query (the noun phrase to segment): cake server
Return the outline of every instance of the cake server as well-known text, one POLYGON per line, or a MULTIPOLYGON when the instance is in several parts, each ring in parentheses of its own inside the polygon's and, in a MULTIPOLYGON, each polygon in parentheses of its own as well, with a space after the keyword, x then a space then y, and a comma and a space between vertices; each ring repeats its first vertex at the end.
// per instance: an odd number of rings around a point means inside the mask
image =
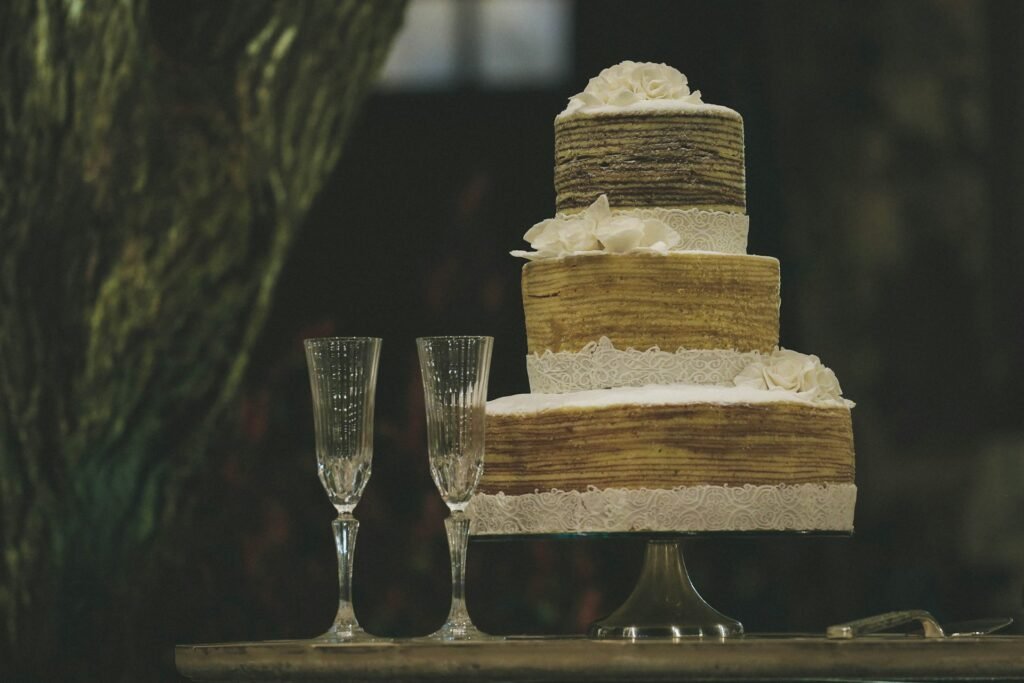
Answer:
POLYGON ((1014 620, 1010 617, 998 617, 978 619, 950 624, 944 629, 930 613, 924 610, 904 610, 885 613, 827 627, 826 637, 832 639, 848 639, 879 634, 889 629, 915 622, 920 624, 925 638, 966 637, 987 635, 1010 625, 1014 620))

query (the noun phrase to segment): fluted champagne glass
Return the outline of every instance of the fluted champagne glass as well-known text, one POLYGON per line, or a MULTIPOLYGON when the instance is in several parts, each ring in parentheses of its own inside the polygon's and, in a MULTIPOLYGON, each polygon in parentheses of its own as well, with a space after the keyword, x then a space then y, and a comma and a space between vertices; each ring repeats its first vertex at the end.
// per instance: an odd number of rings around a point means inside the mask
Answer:
POLYGON ((434 481, 451 514, 445 521, 451 557, 452 601, 447 621, 427 638, 450 641, 494 639, 473 626, 465 604, 465 565, 470 523, 466 510, 483 471, 485 407, 493 339, 489 337, 427 337, 417 339, 426 411, 430 470, 434 481))
POLYGON ((312 394, 318 475, 338 515, 333 524, 338 559, 339 605, 333 624, 319 639, 338 642, 375 640, 359 626, 352 605, 352 569, 358 522, 352 513, 371 474, 375 391, 381 340, 377 338, 353 337, 308 338, 304 343, 312 394))

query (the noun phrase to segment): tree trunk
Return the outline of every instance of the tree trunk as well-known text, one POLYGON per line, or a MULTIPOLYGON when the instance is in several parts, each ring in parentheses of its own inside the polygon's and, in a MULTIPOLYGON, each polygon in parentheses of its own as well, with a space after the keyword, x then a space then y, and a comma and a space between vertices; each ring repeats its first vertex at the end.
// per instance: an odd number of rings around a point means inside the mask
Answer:
POLYGON ((282 265, 310 204, 338 159, 345 136, 401 21, 404 1, 325 0, 316 2, 139 0, 95 3, 17 0, 0 4, 0 519, 0 611, 4 648, 0 661, 17 662, 21 673, 59 655, 69 667, 95 657, 98 648, 130 644, 131 618, 103 620, 144 590, 158 539, 181 511, 188 482, 203 473, 210 436, 222 424, 265 320, 282 265))

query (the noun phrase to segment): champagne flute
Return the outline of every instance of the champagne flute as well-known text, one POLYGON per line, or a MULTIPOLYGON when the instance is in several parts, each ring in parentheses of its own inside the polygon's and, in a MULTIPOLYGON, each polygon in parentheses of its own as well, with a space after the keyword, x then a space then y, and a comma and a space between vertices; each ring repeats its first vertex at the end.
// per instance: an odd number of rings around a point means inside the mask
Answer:
POLYGON ((446 622, 427 638, 446 641, 485 640, 496 638, 479 631, 473 624, 466 608, 464 595, 466 554, 470 522, 465 510, 475 490, 483 470, 485 405, 493 339, 489 337, 456 337, 427 337, 417 339, 426 410, 430 470, 434 481, 451 514, 445 521, 451 557, 452 589, 452 603, 446 622))
POLYGON ((351 601, 352 572, 355 542, 359 524, 352 513, 371 474, 374 406, 377 371, 381 342, 379 338, 351 337, 305 339, 304 345, 312 393, 318 475, 338 515, 333 524, 338 561, 339 605, 333 624, 319 639, 335 642, 368 641, 376 639, 359 627, 351 601))

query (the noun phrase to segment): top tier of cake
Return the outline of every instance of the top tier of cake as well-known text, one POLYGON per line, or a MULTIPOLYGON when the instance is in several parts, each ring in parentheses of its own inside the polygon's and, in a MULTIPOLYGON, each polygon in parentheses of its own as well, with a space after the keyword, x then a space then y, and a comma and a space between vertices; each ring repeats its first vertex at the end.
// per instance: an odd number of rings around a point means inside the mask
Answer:
POLYGON ((584 91, 571 99, 569 105, 555 120, 555 183, 558 213, 571 213, 584 209, 604 193, 613 209, 644 208, 699 209, 743 214, 745 210, 744 140, 742 117, 730 108, 702 103, 699 91, 690 93, 684 74, 662 64, 625 62, 604 70, 590 82, 584 91))

